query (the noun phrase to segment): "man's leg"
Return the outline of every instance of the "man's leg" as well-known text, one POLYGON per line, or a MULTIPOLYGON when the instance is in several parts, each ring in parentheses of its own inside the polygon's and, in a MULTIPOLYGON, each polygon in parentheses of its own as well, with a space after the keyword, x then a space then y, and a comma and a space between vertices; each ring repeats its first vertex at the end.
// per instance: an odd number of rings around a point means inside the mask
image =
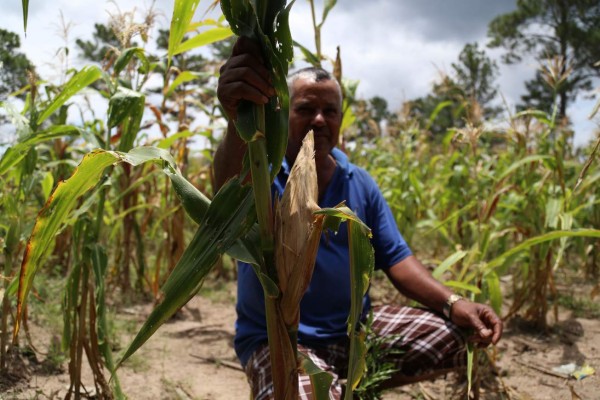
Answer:
POLYGON ((394 355, 393 361, 399 371, 383 386, 391 387, 427 379, 454 370, 462 368, 466 365, 466 341, 464 335, 456 325, 435 313, 428 310, 417 308, 385 305, 373 308, 373 331, 380 335, 399 335, 398 339, 389 344, 400 350, 400 354, 394 355))
MULTIPOLYGON (((273 384, 272 380, 270 359, 268 346, 266 345, 259 348, 250 358, 245 368, 246 375, 251 388, 252 395, 254 400, 273 400, 273 384)), ((322 348, 316 349, 298 345, 298 350, 303 353, 309 356, 313 363, 321 369, 328 372, 333 376, 333 380, 329 395, 331 400, 337 400, 341 399, 342 389, 338 379, 338 372, 335 365, 340 365, 340 360, 347 359, 346 348, 342 345, 332 345, 322 348)), ((299 399, 306 400, 313 399, 310 378, 306 375, 299 375, 299 399)))

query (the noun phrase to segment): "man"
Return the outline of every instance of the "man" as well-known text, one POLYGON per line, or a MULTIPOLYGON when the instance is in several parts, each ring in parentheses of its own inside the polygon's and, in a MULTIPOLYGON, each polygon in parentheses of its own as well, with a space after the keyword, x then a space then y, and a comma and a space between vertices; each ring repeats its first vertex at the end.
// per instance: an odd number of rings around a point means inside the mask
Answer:
MULTIPOLYGON (((350 163, 345 155, 336 148, 342 118, 340 86, 325 70, 311 68, 292 75, 288 80, 290 92, 289 138, 285 161, 274 183, 275 193, 281 195, 305 134, 312 129, 315 137, 315 155, 320 207, 332 207, 343 200, 372 229, 376 268, 382 269, 400 292, 426 306, 433 311, 391 305, 374 308, 373 330, 380 335, 398 334, 401 338, 392 344, 403 352, 394 362, 400 371, 385 385, 392 386, 424 379, 465 364, 465 338, 460 327, 473 331, 470 339, 484 346, 498 342, 502 333, 502 323, 490 307, 470 302, 455 295, 446 287, 435 280, 428 271, 415 257, 398 231, 393 217, 376 184, 366 172, 350 163)), ((311 283, 302 301, 299 331, 299 350, 308 354, 317 365, 335 376, 330 392, 332 398, 339 399, 342 391, 338 378, 344 378, 347 356, 346 322, 349 310, 349 265, 347 235, 341 232, 322 238, 311 283)), ((240 172, 245 146, 235 131, 236 108, 241 99, 264 105, 275 92, 256 43, 241 37, 234 47, 231 57, 221 69, 218 96, 229 118, 228 129, 215 155, 214 166, 216 183, 219 188, 226 180, 240 172)), ((255 400, 273 398, 262 289, 250 266, 240 263, 238 275, 238 294, 235 348, 248 377, 255 400)), ((300 397, 310 399, 310 384, 307 377, 300 376, 300 397)), ((370 309, 369 298, 365 296, 365 308, 370 309)))

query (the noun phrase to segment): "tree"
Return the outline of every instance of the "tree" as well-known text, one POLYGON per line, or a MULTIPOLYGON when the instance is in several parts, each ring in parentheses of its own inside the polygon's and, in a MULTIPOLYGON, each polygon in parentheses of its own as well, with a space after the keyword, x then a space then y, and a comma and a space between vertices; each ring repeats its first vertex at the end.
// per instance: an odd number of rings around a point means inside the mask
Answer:
POLYGON ((85 41, 81 39, 76 39, 76 44, 81 52, 81 56, 85 59, 96 62, 102 62, 113 48, 117 49, 120 48, 120 43, 114 32, 109 26, 99 23, 94 24, 95 31, 93 35, 93 41, 85 41))
POLYGON ((462 88, 465 95, 471 104, 477 103, 481 108, 483 116, 487 118, 493 118, 499 114, 500 109, 491 105, 497 94, 497 89, 494 81, 498 73, 498 68, 495 62, 490 59, 486 54, 484 50, 479 50, 477 43, 467 43, 459 55, 459 63, 452 63, 457 85, 462 88))
POLYGON ((433 134, 434 138, 440 138, 446 133, 449 128, 456 127, 463 127, 467 116, 466 111, 466 101, 465 94, 463 90, 454 79, 447 75, 443 75, 439 82, 435 82, 432 87, 432 91, 426 96, 409 101, 410 115, 418 119, 433 134))
POLYGON ((476 125, 480 123, 483 117, 487 119, 496 117, 501 109, 491 106, 497 94, 497 90, 494 81, 498 73, 498 66, 486 54, 484 50, 480 50, 477 43, 470 43, 465 45, 458 57, 458 61, 452 64, 452 73, 448 75, 442 75, 441 79, 433 84, 431 93, 426 96, 408 102, 411 115, 419 119, 435 137, 441 137, 448 129, 464 127, 466 121, 476 125))
POLYGON ((6 95, 19 89, 26 85, 28 81, 27 75, 29 71, 34 72, 34 67, 30 60, 23 54, 17 51, 20 47, 20 39, 18 35, 12 32, 0 28, 0 98, 5 97, 6 95))
POLYGON ((503 47, 508 51, 503 57, 504 63, 518 63, 524 55, 532 55, 540 61, 559 58, 561 67, 555 74, 564 78, 553 86, 542 87, 539 75, 528 83, 529 95, 523 100, 532 104, 546 105, 548 96, 557 97, 559 117, 565 117, 568 104, 582 90, 590 90, 592 86, 592 79, 600 76, 600 68, 593 66, 600 58, 600 0, 517 0, 517 10, 499 16, 492 20, 489 26, 490 47, 503 47))

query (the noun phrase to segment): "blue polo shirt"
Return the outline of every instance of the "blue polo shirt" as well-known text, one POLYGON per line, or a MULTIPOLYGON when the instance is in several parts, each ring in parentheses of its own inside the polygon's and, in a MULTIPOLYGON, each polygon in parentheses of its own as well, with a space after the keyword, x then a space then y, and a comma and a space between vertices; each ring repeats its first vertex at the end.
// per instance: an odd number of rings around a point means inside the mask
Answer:
MULTIPOLYGON (((346 336, 348 315, 350 310, 350 295, 349 250, 346 224, 343 223, 337 235, 330 232, 322 234, 311 283, 301 302, 298 338, 299 343, 311 346, 319 346, 335 342, 346 336)), ((337 164, 336 169, 319 205, 323 208, 336 206, 343 201, 371 228, 373 236, 371 241, 375 251, 375 268, 386 269, 401 261, 412 253, 399 232, 393 216, 376 183, 366 171, 349 162, 345 154, 337 149, 333 149, 332 154, 337 164)), ((258 346, 267 342, 267 335, 263 293, 261 285, 250 265, 239 261, 238 265, 237 316, 234 347, 241 362, 244 366, 258 346)), ((284 160, 282 167, 273 184, 273 190, 281 197, 290 172, 289 164, 284 160)), ((368 293, 363 302, 366 311, 370 306, 368 293)))

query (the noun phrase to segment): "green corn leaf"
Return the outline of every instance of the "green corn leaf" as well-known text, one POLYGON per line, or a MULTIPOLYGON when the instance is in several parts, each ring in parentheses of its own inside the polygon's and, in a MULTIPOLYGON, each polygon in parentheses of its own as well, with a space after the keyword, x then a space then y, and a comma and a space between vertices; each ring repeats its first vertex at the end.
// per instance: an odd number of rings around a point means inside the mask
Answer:
POLYGON ((114 362, 112 354, 112 349, 109 342, 109 330, 108 326, 105 296, 105 285, 108 262, 108 257, 103 247, 96 243, 90 244, 92 267, 95 285, 96 323, 97 330, 98 346, 106 362, 106 366, 112 374, 111 382, 114 386, 114 392, 116 399, 125 399, 126 397, 122 391, 118 377, 114 371, 114 362))
POLYGON ((467 255, 466 251, 459 250, 446 258, 445 260, 436 267, 432 273, 432 275, 434 278, 439 280, 444 273, 451 267, 467 255))
POLYGON ((340 132, 344 132, 351 127, 354 126, 355 122, 357 118, 352 108, 348 106, 348 100, 346 97, 343 102, 344 103, 343 108, 344 111, 342 121, 340 128, 340 132))
POLYGON ((29 0, 22 0, 22 9, 23 15, 24 31, 26 34, 27 29, 28 11, 29 4, 29 0))
POLYGON ((11 281, 7 288, 6 287, 5 296, 7 296, 12 297, 16 295, 18 290, 19 282, 18 276, 15 276, 11 281))
POLYGON ((496 314, 501 315, 502 297, 499 276, 493 271, 483 277, 484 281, 488 288, 489 295, 490 299, 490 303, 496 314))
POLYGON ((322 19, 318 26, 320 29, 324 23, 328 15, 332 8, 336 5, 337 1, 338 0, 326 0, 323 10, 322 19))
POLYGON ((307 48, 301 44, 295 41, 293 41, 294 46, 298 48, 308 63, 315 67, 320 65, 320 61, 318 57, 307 48))
POLYGON ((531 155, 533 156, 528 156, 524 158, 517 161, 508 167, 506 170, 502 171, 501 175, 494 179, 497 181, 502 181, 512 173, 522 166, 538 161, 552 159, 555 157, 543 155, 531 155))
POLYGON ((445 282, 444 281, 444 285, 450 287, 471 292, 475 294, 480 294, 481 290, 477 287, 473 285, 458 281, 450 280, 445 282))
POLYGON ((268 7, 265 26, 256 25, 255 36, 259 41, 272 69, 273 83, 277 96, 270 99, 269 103, 264 107, 268 159, 271 166, 271 181, 278 173, 287 149, 289 104, 289 96, 287 82, 288 67, 293 57, 293 43, 289 28, 289 13, 295 0, 285 7, 285 0, 274 4, 270 2, 268 7), (267 34, 275 27, 271 35, 267 34))
POLYGON ((440 112, 445 108, 450 107, 454 104, 453 102, 448 100, 449 101, 444 101, 439 103, 435 108, 433 112, 430 114, 426 127, 426 129, 430 129, 431 126, 437 117, 440 112))
POLYGON ((329 400, 329 393, 333 379, 333 376, 327 372, 322 370, 317 366, 314 363, 309 357, 304 354, 299 352, 298 354, 300 362, 300 366, 303 374, 308 375, 310 378, 312 390, 315 400, 329 400))
POLYGON ((65 136, 80 136, 82 131, 77 127, 66 125, 57 125, 43 131, 34 133, 23 138, 14 146, 7 149, 0 161, 0 177, 8 171, 22 160, 27 154, 33 146, 53 139, 65 136))
POLYGON ((69 349, 71 345, 73 324, 73 319, 76 312, 78 300, 78 288, 80 279, 82 262, 78 245, 80 241, 82 227, 86 221, 82 219, 75 222, 72 236, 74 246, 72 246, 74 263, 73 267, 67 278, 63 298, 63 306, 66 311, 63 314, 63 333, 61 342, 63 350, 69 349))
POLYGON ((360 228, 362 232, 370 238, 370 231, 369 227, 362 222, 359 217, 346 206, 342 203, 333 208, 325 208, 315 211, 314 215, 315 214, 322 214, 328 217, 325 222, 324 226, 330 229, 336 230, 335 226, 339 226, 339 222, 350 221, 357 223, 360 228))
POLYGON ((180 44, 174 51, 173 56, 193 49, 211 44, 228 38, 233 35, 231 28, 227 27, 216 27, 209 30, 202 32, 198 34, 192 38, 180 44))
POLYGON ((574 190, 577 190, 586 175, 587 172, 596 156, 596 155, 600 149, 600 138, 598 138, 588 159, 585 163, 578 177, 577 181, 575 185, 574 190))
POLYGON ((190 137, 195 135, 195 132, 193 132, 188 130, 184 130, 186 131, 179 132, 168 137, 160 140, 157 145, 156 147, 164 149, 167 149, 171 147, 177 140, 190 137))
POLYGON ((366 346, 364 332, 357 332, 352 334, 350 347, 348 373, 346 391, 345 400, 353 400, 352 393, 358 386, 366 369, 366 358, 367 348, 366 346))
POLYGON ((533 117, 537 119, 539 121, 549 126, 553 124, 550 117, 546 112, 538 110, 534 110, 528 109, 530 110, 525 110, 517 113, 512 117, 512 121, 513 120, 524 117, 533 117))
POLYGON ((252 103, 244 100, 239 102, 237 109, 237 117, 235 124, 237 130, 241 138, 246 142, 254 140, 258 130, 258 107, 252 103))
POLYGON ((546 216, 545 220, 544 227, 554 229, 556 229, 558 226, 559 215, 562 209, 563 204, 563 200, 555 198, 549 198, 546 204, 545 211, 546 216))
POLYGON ((88 65, 83 68, 72 77, 65 85, 63 89, 54 99, 51 103, 40 115, 37 121, 36 120, 38 126, 74 95, 84 88, 95 82, 97 80, 102 76, 102 71, 98 66, 88 65))
POLYGON ((177 195, 179 198, 186 212, 197 224, 201 224, 202 221, 211 203, 209 199, 192 184, 181 175, 173 172, 166 167, 165 172, 170 178, 177 195))
POLYGON ((205 18, 204 20, 190 23, 188 27, 188 31, 192 31, 204 26, 222 26, 221 22, 224 17, 225 16, 221 15, 219 20, 215 20, 210 18, 205 18))
MULTIPOLYGON (((428 235, 438 230, 450 221, 451 221, 466 213, 478 204, 475 200, 458 210, 453 213, 448 217, 442 221, 437 223, 422 235, 424 236, 428 235)), ((431 222, 437 222, 437 218, 436 221, 431 222)))
POLYGON ((19 275, 19 282, 17 298, 17 314, 13 334, 15 339, 18 333, 24 305, 35 275, 43 263, 54 239, 55 235, 68 218, 77 203, 79 198, 99 183, 107 167, 119 162, 126 162, 135 166, 141 163, 150 161, 155 162, 167 163, 173 171, 177 171, 176 164, 168 152, 162 149, 147 147, 134 149, 128 153, 123 153, 101 150, 97 150, 87 154, 83 159, 70 178, 59 183, 47 202, 38 215, 27 244, 19 275))
POLYGON ((119 151, 127 151, 131 150, 138 133, 143 115, 145 103, 145 97, 142 93, 121 87, 119 87, 117 93, 112 96, 109 102, 109 109, 108 124, 110 128, 117 126, 118 124, 122 124, 121 137, 119 143, 119 151))
MULTIPOLYGON (((174 189, 184 208, 187 214, 200 226, 209 208, 211 201, 190 182, 181 175, 175 168, 173 163, 167 163, 163 169, 163 171, 170 179, 174 189)), ((232 247, 227 250, 227 254, 239 260, 257 265, 261 263, 259 239, 258 238, 258 230, 255 225, 246 236, 235 243, 232 247)), ((157 151, 154 155, 150 155, 155 159, 167 156, 165 154, 157 151)), ((147 151, 152 148, 139 148, 134 150, 144 149, 147 151)), ((133 151, 129 154, 136 152, 133 151)))
POLYGON ((600 238, 600 230, 594 229, 578 229, 574 230, 566 230, 554 231, 531 238, 514 247, 488 262, 485 268, 486 271, 490 271, 502 265, 506 259, 522 251, 526 250, 535 245, 562 238, 567 237, 587 237, 600 238))
POLYGON ((357 223, 354 219, 348 219, 348 237, 350 245, 350 264, 352 276, 351 281, 353 291, 350 321, 350 328, 354 329, 360 320, 362 313, 362 308, 363 298, 367 291, 372 273, 374 268, 374 253, 369 238, 371 234, 370 231, 365 231, 364 226, 361 222, 357 223))
POLYGON ((173 14, 171 19, 170 32, 168 46, 168 65, 171 64, 172 57, 176 54, 175 52, 181 43, 194 15, 200 0, 175 0, 173 14))
POLYGON ((332 225, 327 219, 340 219, 348 222, 348 238, 350 249, 351 289, 351 306, 348 321, 348 334, 350 338, 350 348, 346 399, 352 399, 352 392, 358 385, 365 370, 366 347, 365 343, 364 332, 356 332, 362 313, 363 298, 367 291, 374 268, 374 252, 370 241, 371 231, 348 207, 341 205, 333 209, 329 208, 319 210, 314 213, 326 215, 326 226, 332 225))
POLYGON ((280 292, 279 288, 271 278, 267 275, 255 269, 258 278, 263 288, 264 292, 266 296, 272 298, 270 299, 275 299, 279 296, 280 292))
POLYGON ((221 0, 220 2, 223 13, 231 28, 234 33, 239 36, 254 37, 254 33, 257 20, 249 1, 229 0, 221 0))
POLYGON ((133 47, 127 49, 123 51, 115 63, 114 66, 115 75, 118 75, 129 63, 133 57, 138 58, 142 64, 142 72, 147 73, 150 68, 150 64, 148 58, 146 57, 144 49, 137 47, 133 47))
POLYGON ((219 257, 249 230, 254 221, 251 217, 253 211, 253 195, 250 186, 241 186, 238 180, 232 179, 217 194, 213 200, 196 234, 184 252, 181 258, 161 290, 163 297, 161 301, 152 312, 120 360, 119 365, 134 353, 142 344, 146 342, 157 329, 193 296, 197 293, 204 278, 210 271, 219 257))
POLYGON ((44 196, 44 201, 48 201, 47 200, 53 188, 54 182, 54 178, 52 173, 47 171, 44 175, 44 177, 41 182, 42 190, 42 192, 44 196))
POLYGON ((467 389, 467 397, 470 397, 471 390, 472 386, 473 366, 475 348, 473 344, 474 343, 468 342, 467 345, 467 378, 468 382, 467 389))
POLYGON ((125 120, 125 118, 131 115, 133 108, 138 108, 141 99, 142 104, 145 97, 143 94, 123 87, 119 87, 117 92, 109 99, 108 124, 109 128, 113 128, 125 120))
POLYGON ((205 73, 200 73, 189 71, 182 71, 177 77, 171 84, 164 95, 167 97, 171 96, 176 89, 182 84, 204 77, 211 76, 205 73))
MULTIPOLYGON (((255 224, 245 237, 241 239, 228 249, 227 254, 236 259, 243 262, 249 263, 255 266, 264 265, 264 261, 261 253, 259 232, 258 225, 255 224)), ((268 285, 259 275, 264 288, 268 285)), ((275 283, 271 281, 273 286, 277 287, 275 283)), ((269 293, 273 293, 272 289, 269 293)))
MULTIPOLYGON (((273 47, 278 57, 285 69, 286 74, 287 76, 287 67, 293 60, 293 42, 289 26, 289 15, 292 7, 296 0, 292 0, 286 7, 277 12, 275 20, 273 24, 276 28, 274 32, 274 38, 277 45, 273 47)), ((285 5, 285 1, 283 1, 281 5, 285 5)))
POLYGON ((17 249, 19 245, 22 228, 21 220, 18 218, 11 218, 10 224, 4 237, 3 249, 0 248, 4 253, 13 254, 17 249))
POLYGON ((116 156, 112 153, 97 151, 85 156, 83 160, 70 179, 59 184, 38 216, 27 245, 20 271, 17 304, 17 316, 15 322, 13 337, 17 336, 22 315, 22 309, 35 275, 42 264, 56 233, 75 205, 78 198, 99 182, 105 168, 115 162, 116 156))

